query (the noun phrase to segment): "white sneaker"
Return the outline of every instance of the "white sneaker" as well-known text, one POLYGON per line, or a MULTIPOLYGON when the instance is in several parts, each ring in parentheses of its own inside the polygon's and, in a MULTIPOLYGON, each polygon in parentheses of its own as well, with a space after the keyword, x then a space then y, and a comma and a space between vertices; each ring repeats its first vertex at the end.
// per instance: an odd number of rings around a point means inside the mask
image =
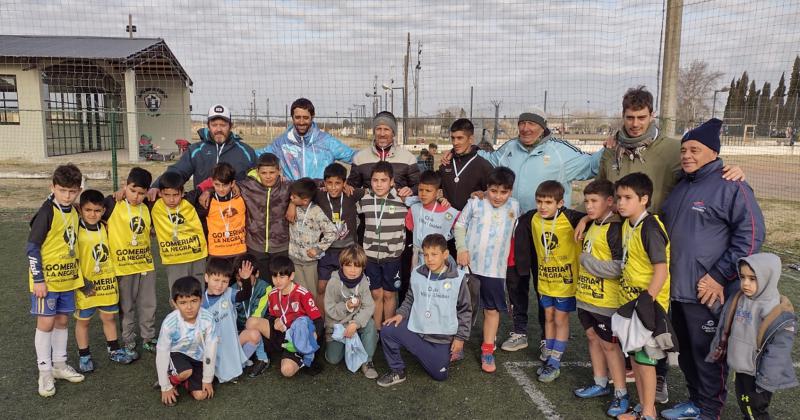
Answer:
POLYGON ((502 350, 512 352, 524 349, 528 347, 528 342, 526 334, 519 334, 511 331, 509 338, 502 343, 501 348, 502 350))
POLYGON ((38 381, 38 392, 40 396, 45 397, 50 397, 55 395, 56 391, 54 378, 51 371, 40 371, 38 381))
POLYGON ((74 368, 70 366, 65 364, 64 368, 57 368, 54 366, 52 370, 52 374, 53 378, 58 379, 63 379, 73 383, 77 383, 81 382, 85 379, 84 375, 77 372, 74 368))

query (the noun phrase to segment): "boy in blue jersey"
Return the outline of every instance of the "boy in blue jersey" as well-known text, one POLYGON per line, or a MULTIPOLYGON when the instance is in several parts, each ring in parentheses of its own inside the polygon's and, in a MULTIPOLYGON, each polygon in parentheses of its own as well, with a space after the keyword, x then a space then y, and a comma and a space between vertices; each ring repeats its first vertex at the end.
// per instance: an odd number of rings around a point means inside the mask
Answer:
POLYGON ((162 403, 168 406, 176 405, 178 392, 175 386, 182 386, 197 400, 212 398, 214 394, 213 384, 216 362, 216 352, 219 339, 211 313, 205 309, 201 308, 202 292, 199 281, 195 277, 187 276, 176 280, 171 291, 172 303, 176 309, 166 316, 162 324, 156 349, 156 364, 158 379, 157 385, 160 389, 162 403))
POLYGON ((81 189, 82 174, 76 166, 69 164, 57 167, 53 173, 51 195, 43 204, 30 223, 31 228, 26 248, 29 265, 29 280, 31 296, 31 314, 36 316, 35 346, 39 371, 38 392, 43 397, 53 396, 56 392, 54 379, 64 379, 70 382, 81 382, 85 377, 67 364, 68 316, 75 311, 75 290, 84 285, 80 272, 76 247, 79 221, 78 211, 72 205, 81 189))
POLYGON ((505 278, 512 237, 519 213, 519 205, 515 198, 511 198, 515 177, 514 173, 507 167, 493 168, 488 177, 486 197, 481 199, 472 197, 464 208, 455 226, 455 236, 458 253, 457 264, 469 268, 471 272, 480 282, 480 306, 484 310, 483 343, 481 347, 481 368, 484 372, 492 373, 496 370, 494 354, 495 340, 499 326, 500 311, 507 311, 505 288, 505 278))

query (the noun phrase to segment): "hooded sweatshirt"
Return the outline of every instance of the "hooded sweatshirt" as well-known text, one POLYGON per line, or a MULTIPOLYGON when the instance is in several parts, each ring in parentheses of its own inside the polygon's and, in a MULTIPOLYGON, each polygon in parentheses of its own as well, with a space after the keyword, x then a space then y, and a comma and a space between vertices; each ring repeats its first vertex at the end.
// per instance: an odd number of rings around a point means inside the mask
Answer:
POLYGON ((324 169, 335 160, 350 164, 355 152, 335 137, 319 129, 316 123, 312 123, 305 135, 300 135, 293 126, 280 135, 269 145, 255 151, 257 156, 266 153, 272 153, 278 157, 284 178, 291 181, 306 177, 314 179, 323 179, 324 169))
POLYGON ((773 254, 761 253, 742 258, 740 262, 747 263, 755 274, 757 279, 757 292, 751 297, 742 295, 738 301, 729 335, 727 360, 730 368, 737 372, 755 376, 756 370, 756 358, 758 351, 757 335, 762 322, 772 309, 780 303, 780 294, 777 287, 781 271, 781 263, 779 257, 773 254))

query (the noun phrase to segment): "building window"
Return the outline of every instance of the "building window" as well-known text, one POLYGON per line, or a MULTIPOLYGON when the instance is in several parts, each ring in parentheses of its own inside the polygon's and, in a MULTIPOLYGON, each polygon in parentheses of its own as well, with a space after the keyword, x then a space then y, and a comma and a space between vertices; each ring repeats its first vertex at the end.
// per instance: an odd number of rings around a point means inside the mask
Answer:
POLYGON ((0 75, 0 125, 19 125, 19 106, 16 79, 16 76, 10 75, 0 75))

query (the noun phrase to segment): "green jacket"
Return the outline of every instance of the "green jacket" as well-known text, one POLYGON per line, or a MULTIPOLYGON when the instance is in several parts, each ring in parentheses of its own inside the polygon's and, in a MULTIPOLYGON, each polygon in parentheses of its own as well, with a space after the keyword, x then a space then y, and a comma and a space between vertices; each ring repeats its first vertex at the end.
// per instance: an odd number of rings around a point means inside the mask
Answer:
POLYGON ((614 183, 627 174, 638 172, 646 173, 653 183, 654 190, 649 209, 653 213, 658 213, 667 196, 679 179, 681 171, 680 158, 680 140, 665 137, 659 132, 656 139, 642 154, 644 163, 638 159, 631 161, 627 156, 623 156, 620 160, 619 168, 616 167, 616 149, 605 149, 601 158, 599 170, 596 179, 606 179, 614 183))

